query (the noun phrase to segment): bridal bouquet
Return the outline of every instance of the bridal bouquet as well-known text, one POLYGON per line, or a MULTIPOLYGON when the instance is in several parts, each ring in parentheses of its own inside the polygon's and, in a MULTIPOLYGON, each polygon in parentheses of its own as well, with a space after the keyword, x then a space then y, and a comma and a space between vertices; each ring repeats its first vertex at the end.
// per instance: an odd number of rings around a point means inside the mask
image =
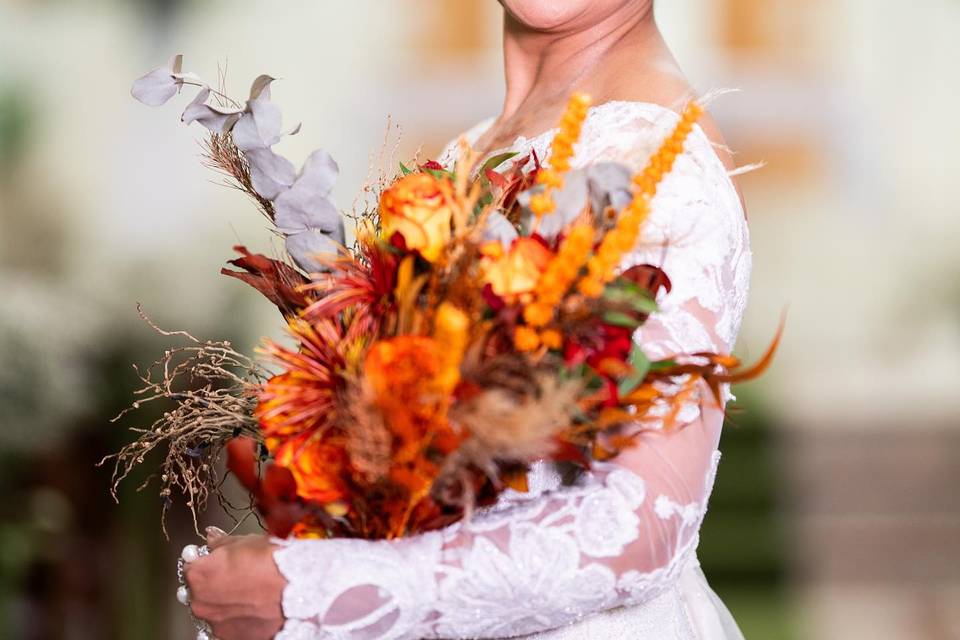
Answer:
POLYGON ((181 332, 188 345, 172 350, 142 375, 144 400, 171 400, 174 406, 115 457, 119 480, 152 449, 165 444, 168 450, 160 474, 164 498, 181 489, 196 510, 217 484, 215 459, 226 449, 229 468, 249 492, 272 535, 391 538, 442 527, 495 500, 505 489, 524 491, 528 465, 542 458, 581 469, 619 454, 650 424, 670 430, 680 409, 704 382, 718 399, 720 386, 756 375, 765 365, 773 349, 751 370, 740 370, 736 358, 714 353, 685 354, 651 363, 631 336, 657 311, 656 294, 670 287, 669 275, 651 264, 618 268, 637 243, 660 179, 669 172, 702 108, 690 102, 676 127, 639 175, 613 162, 571 171, 571 159, 590 101, 582 93, 571 96, 545 165, 534 155, 503 154, 484 159, 462 140, 453 169, 434 162, 401 164, 397 176, 380 180, 375 208, 352 215, 357 239, 347 247, 344 219, 328 198, 339 168, 325 151, 314 151, 300 169, 272 149, 284 134, 278 109, 271 101, 271 77, 257 77, 245 102, 234 101, 182 69, 180 56, 134 83, 133 96, 149 105, 162 105, 187 85, 200 89, 181 119, 207 127, 206 161, 252 198, 282 241, 290 261, 251 253, 241 246, 228 274, 255 287, 283 313, 292 345, 264 342, 265 367, 235 351, 226 342, 203 342, 181 332))

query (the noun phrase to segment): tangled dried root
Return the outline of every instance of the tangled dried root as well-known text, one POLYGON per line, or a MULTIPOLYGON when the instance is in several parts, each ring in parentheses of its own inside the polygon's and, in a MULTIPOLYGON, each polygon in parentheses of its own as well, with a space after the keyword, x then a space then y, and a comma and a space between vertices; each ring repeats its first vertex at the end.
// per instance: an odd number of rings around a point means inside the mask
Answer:
POLYGON ((165 456, 158 470, 136 489, 141 491, 158 475, 160 483, 160 495, 163 500, 161 522, 166 536, 166 515, 175 492, 183 492, 199 535, 198 514, 205 509, 212 494, 228 511, 249 510, 249 506, 237 507, 228 503, 222 494, 217 465, 227 440, 242 434, 261 440, 254 412, 257 403, 256 389, 268 376, 268 372, 246 356, 234 350, 228 341, 203 341, 183 331, 168 332, 160 328, 149 319, 138 305, 140 316, 160 335, 185 339, 186 345, 166 350, 161 357, 144 370, 133 365, 142 384, 135 394, 139 398, 113 419, 113 423, 150 403, 168 403, 173 406, 149 426, 131 428, 139 437, 116 453, 103 458, 98 465, 114 462, 111 492, 116 501, 119 484, 156 449, 165 449, 165 456))

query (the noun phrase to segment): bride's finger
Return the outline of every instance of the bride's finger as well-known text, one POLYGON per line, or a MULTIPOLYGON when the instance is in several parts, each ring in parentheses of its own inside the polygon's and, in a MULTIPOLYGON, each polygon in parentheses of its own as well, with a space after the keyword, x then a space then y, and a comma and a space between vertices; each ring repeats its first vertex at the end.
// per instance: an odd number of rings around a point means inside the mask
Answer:
POLYGON ((207 546, 211 550, 223 545, 229 538, 228 534, 220 528, 214 526, 210 526, 205 529, 207 546))

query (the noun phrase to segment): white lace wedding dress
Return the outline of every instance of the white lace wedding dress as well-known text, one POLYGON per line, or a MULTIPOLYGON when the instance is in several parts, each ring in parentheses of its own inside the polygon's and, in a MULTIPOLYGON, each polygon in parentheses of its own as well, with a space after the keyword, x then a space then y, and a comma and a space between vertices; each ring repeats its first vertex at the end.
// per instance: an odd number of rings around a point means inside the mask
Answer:
MULTIPOLYGON (((500 638, 530 635, 543 639, 730 640, 743 638, 731 616, 707 584, 696 559, 698 536, 720 455, 717 449, 723 417, 703 390, 703 403, 690 402, 681 413, 685 427, 644 435, 635 448, 596 468, 574 486, 561 486, 559 476, 545 463, 532 469, 529 494, 509 492, 496 504, 468 521, 435 532, 395 541, 329 540, 280 540, 275 561, 288 582, 283 595, 284 628, 276 637, 281 640, 345 639, 500 638)), ((672 290, 660 300, 662 308, 641 330, 644 347, 654 358, 680 352, 731 351, 746 302, 751 261, 744 213, 731 179, 702 130, 696 127, 674 169, 661 184, 644 231, 644 242, 629 258, 629 264, 660 264, 672 281, 672 290)), ((613 159, 639 170, 677 121, 675 112, 647 103, 612 102, 590 109, 573 165, 613 159)), ((512 148, 524 154, 533 149, 544 159, 553 131, 531 139, 519 138, 512 148)), ((491 124, 488 120, 465 134, 472 142, 491 124)), ((440 161, 451 165, 453 150, 449 147, 440 161)))

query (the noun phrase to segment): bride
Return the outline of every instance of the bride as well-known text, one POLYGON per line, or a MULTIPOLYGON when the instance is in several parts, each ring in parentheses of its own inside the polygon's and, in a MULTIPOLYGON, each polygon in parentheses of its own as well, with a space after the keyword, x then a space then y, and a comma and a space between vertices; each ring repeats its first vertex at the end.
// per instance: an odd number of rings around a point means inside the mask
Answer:
MULTIPOLYGON (((715 474, 723 412, 704 389, 700 402, 691 403, 681 412, 682 427, 646 433, 634 447, 567 487, 545 463, 530 472, 528 493, 507 492, 496 505, 448 529, 394 541, 336 540, 271 540, 263 536, 231 537, 214 528, 208 531, 210 554, 185 566, 192 610, 222 640, 335 638, 339 639, 498 638, 530 635, 547 639, 600 638, 720 640, 743 638, 735 622, 705 581, 696 558, 698 534, 715 474)), ((613 159, 638 170, 679 119, 674 110, 693 94, 659 33, 653 17, 653 0, 503 0, 506 98, 501 114, 464 134, 475 148, 489 152, 505 149, 544 156, 568 95, 576 89, 593 95, 594 103, 584 127, 573 165, 613 159)), ((729 174, 733 164, 709 118, 694 133, 655 197, 642 244, 630 255, 629 262, 661 265, 673 286, 660 301, 661 311, 643 326, 643 343, 652 358, 701 351, 729 352, 735 341, 746 299, 750 265, 747 229, 741 200, 729 174)), ((454 154, 451 146, 440 159, 450 165, 454 154)))

